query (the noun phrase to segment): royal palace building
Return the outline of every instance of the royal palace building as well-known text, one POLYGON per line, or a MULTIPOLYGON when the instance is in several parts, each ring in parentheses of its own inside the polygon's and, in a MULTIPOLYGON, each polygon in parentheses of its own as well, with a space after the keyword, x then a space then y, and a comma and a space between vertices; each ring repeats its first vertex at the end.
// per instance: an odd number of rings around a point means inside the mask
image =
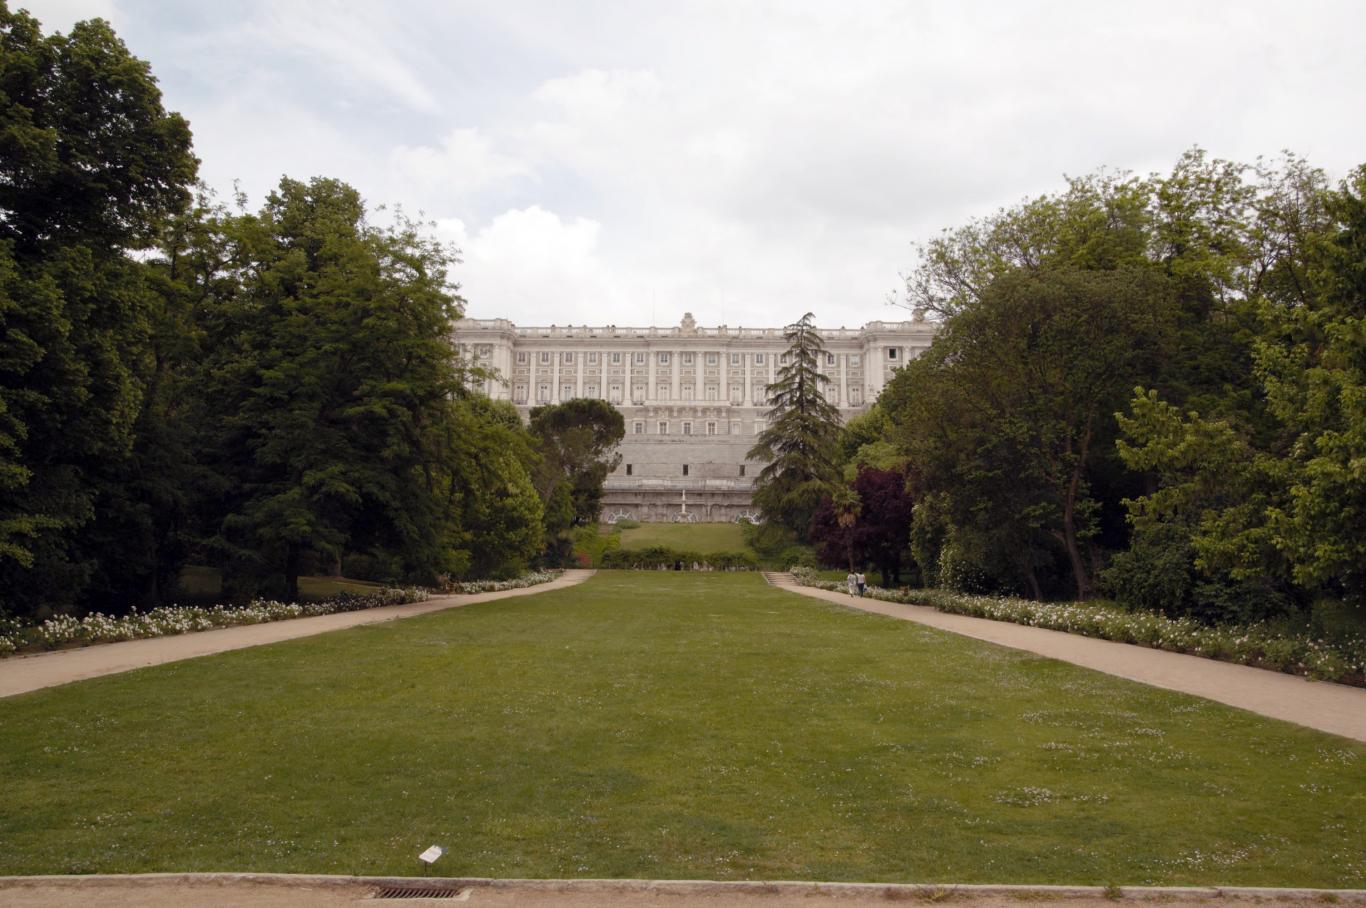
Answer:
MULTIPOLYGON (((522 327, 503 319, 462 319, 456 323, 455 340, 465 361, 487 368, 495 376, 484 380, 482 390, 494 399, 510 400, 526 419, 532 407, 583 397, 605 399, 619 408, 626 420, 621 465, 607 478, 602 519, 611 522, 624 517, 644 521, 727 521, 752 515, 752 481, 762 464, 746 458, 769 413, 766 389, 785 360, 787 344, 782 328, 701 328, 688 313, 677 327, 562 326, 522 327)), ((871 322, 858 329, 819 329, 824 346, 825 395, 846 420, 874 402, 897 368, 929 346, 935 326, 919 319, 901 322, 871 322)))

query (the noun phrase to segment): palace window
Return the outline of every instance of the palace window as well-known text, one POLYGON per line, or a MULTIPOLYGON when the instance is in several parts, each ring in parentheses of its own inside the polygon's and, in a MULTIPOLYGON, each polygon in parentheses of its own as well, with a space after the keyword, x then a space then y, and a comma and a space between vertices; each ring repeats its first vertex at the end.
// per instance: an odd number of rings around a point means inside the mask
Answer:
POLYGON ((764 431, 766 426, 766 421, 762 418, 756 418, 754 421, 754 434, 758 435, 764 431))
POLYGON ((739 477, 743 478, 746 474, 746 466, 742 464, 739 467, 739 477))
POLYGON ((595 399, 599 397, 599 389, 597 384, 590 384, 585 386, 585 397, 595 399))
POLYGON ((765 361, 765 354, 761 353, 755 353, 754 356, 754 365, 763 365, 765 361))
POLYGON ((657 425, 657 434, 661 435, 665 435, 669 434, 669 425, 668 421, 659 421, 657 425))
POLYGON ((551 360, 550 359, 551 354, 547 351, 542 351, 540 354, 540 364, 549 364, 551 360))
POLYGON ((587 355, 587 360, 590 365, 594 365, 599 363, 599 354, 596 352, 589 352, 587 355))
POLYGON ((659 352, 657 355, 659 365, 667 365, 670 361, 670 354, 667 352, 659 352))
POLYGON ((684 421, 682 424, 682 435, 692 435, 692 423, 688 421, 684 421))
POLYGON ((827 352, 826 355, 826 363, 828 366, 832 366, 836 364, 836 354, 827 352))
POLYGON ((572 399, 574 396, 574 385, 568 384, 561 385, 561 392, 560 401, 566 401, 572 399))
POLYGON ((730 400, 732 404, 740 404, 743 400, 743 387, 738 385, 732 385, 730 389, 730 400))
POLYGON ((717 434, 717 423, 714 421, 708 421, 706 424, 706 435, 713 436, 717 434))
POLYGON ((693 384, 684 384, 680 387, 682 389, 680 398, 681 400, 690 401, 693 399, 693 384))
POLYGON ((637 365, 646 365, 646 354, 643 352, 636 352, 634 355, 634 363, 637 365))
POLYGON ((625 472, 627 476, 631 476, 633 473, 633 465, 628 463, 624 466, 626 466, 625 472))
POLYGON ((738 367, 742 365, 742 354, 732 353, 730 356, 730 365, 738 367))
POLYGON ((706 356, 706 365, 713 366, 718 365, 718 354, 714 353, 708 353, 706 356))
POLYGON ((527 397, 527 386, 519 384, 514 387, 514 403, 521 404, 526 403, 527 397))
POLYGON ((888 360, 896 360, 898 357, 898 349, 893 347, 887 349, 887 356, 888 360))
POLYGON ((550 398, 550 384, 540 384, 538 387, 537 400, 542 403, 549 402, 550 398))
POLYGON ((706 391, 706 400, 711 401, 717 401, 719 397, 719 389, 715 386, 707 386, 706 391))
POLYGON ((682 356, 682 361, 684 365, 692 365, 694 362, 694 354, 690 353, 684 353, 682 356))
POLYGON ((566 351, 562 353, 562 362, 566 364, 572 364, 574 360, 574 353, 566 351))
POLYGON ((741 420, 731 420, 729 427, 730 434, 738 436, 741 432, 741 420))
POLYGON ((619 384, 610 385, 610 402, 614 404, 622 404, 622 386, 619 384))
POLYGON ((848 364, 852 367, 856 367, 860 365, 860 354, 850 354, 848 357, 848 364))
POLYGON ((516 356, 516 362, 519 364, 528 364, 528 355, 526 351, 519 351, 516 356))
POLYGON ((633 424, 633 434, 639 435, 644 434, 644 421, 635 421, 633 424))
POLYGON ((689 464, 682 464, 682 474, 685 478, 689 475, 689 464))
POLYGON ((657 386, 656 399, 666 401, 670 399, 671 393, 671 386, 668 384, 661 384, 657 386))
POLYGON ((632 402, 636 404, 640 404, 644 402, 646 396, 645 385, 632 385, 632 402))
POLYGON ((616 365, 621 364, 622 360, 622 354, 619 352, 612 352, 611 355, 611 364, 616 365))
POLYGON ((857 388, 851 388, 849 392, 849 402, 850 406, 859 406, 861 403, 861 391, 857 388))

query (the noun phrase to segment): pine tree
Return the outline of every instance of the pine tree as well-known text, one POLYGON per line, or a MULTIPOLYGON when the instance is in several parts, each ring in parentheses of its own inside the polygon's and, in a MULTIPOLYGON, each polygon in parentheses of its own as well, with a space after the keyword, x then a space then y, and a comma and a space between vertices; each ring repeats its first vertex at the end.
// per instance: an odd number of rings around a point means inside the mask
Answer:
POLYGON ((766 390, 773 406, 768 415, 768 423, 747 456, 765 463, 756 480, 755 503, 768 518, 804 536, 823 496, 838 478, 838 439, 841 420, 837 409, 826 400, 821 387, 830 381, 819 369, 825 349, 810 312, 784 330, 789 347, 774 381, 766 390))

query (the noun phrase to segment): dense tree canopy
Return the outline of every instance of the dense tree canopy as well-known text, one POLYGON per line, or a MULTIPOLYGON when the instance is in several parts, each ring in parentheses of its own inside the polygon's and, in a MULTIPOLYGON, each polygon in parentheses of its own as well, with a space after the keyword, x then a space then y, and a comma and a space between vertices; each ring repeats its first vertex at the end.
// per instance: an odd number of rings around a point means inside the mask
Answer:
POLYGON ((28 611, 74 604, 108 579, 111 567, 136 554, 136 542, 118 531, 128 508, 126 481, 135 474, 140 422, 154 374, 153 341, 160 306, 146 266, 126 253, 151 245, 188 201, 196 167, 185 120, 165 110, 146 63, 134 58, 104 22, 78 24, 69 35, 43 36, 36 20, 0 1, 0 352, 0 608, 28 611))
MULTIPOLYGON (((0 1, 0 443, 0 612, 39 616, 55 611, 157 604, 175 594, 180 569, 189 561, 221 570, 229 594, 294 594, 302 571, 341 571, 381 580, 433 581, 444 575, 510 575, 542 556, 546 508, 533 482, 548 461, 561 467, 574 439, 543 447, 511 410, 471 396, 449 335, 462 303, 447 277, 454 255, 399 216, 386 228, 369 223, 360 193, 335 179, 283 180, 258 212, 226 211, 192 193, 196 165, 185 120, 164 110, 148 65, 132 56, 104 21, 81 22, 67 35, 43 35, 37 21, 0 1)), ((577 473, 565 485, 565 502, 591 511, 595 485, 577 473)))
MULTIPOLYGON (((1197 148, 1182 157, 1170 173, 1142 179, 1111 173, 1071 180, 1066 188, 947 233, 922 249, 922 262, 908 282, 907 305, 940 320, 943 329, 929 352, 899 373, 878 402, 888 424, 881 434, 918 474, 923 488, 912 519, 911 547, 928 581, 973 589, 1025 591, 1034 595, 1088 595, 1099 586, 1128 604, 1214 619, 1263 617, 1305 608, 1318 597, 1362 603, 1366 497, 1359 470, 1366 449, 1362 344, 1366 177, 1360 169, 1334 191, 1323 174, 1294 156, 1252 168, 1210 158, 1197 148)), ((855 448, 873 454, 878 441, 858 437, 855 448)))

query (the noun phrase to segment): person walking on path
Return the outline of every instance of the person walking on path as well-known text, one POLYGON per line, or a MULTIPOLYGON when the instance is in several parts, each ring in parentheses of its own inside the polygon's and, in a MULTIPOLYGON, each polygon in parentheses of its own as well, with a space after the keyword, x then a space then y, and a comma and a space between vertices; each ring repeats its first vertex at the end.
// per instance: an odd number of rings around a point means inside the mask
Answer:
POLYGON ((857 594, 857 576, 851 569, 846 578, 846 585, 849 595, 853 596, 857 594))
POLYGON ((866 578, 864 573, 860 571, 855 576, 857 587, 857 595, 861 597, 864 596, 866 588, 866 578))

